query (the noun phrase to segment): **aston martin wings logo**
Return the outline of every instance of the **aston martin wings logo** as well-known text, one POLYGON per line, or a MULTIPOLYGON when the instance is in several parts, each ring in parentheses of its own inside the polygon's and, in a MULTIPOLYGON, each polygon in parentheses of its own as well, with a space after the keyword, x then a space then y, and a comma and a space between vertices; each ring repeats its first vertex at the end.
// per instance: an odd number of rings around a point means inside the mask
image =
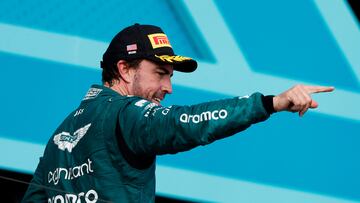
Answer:
POLYGON ((54 136, 53 140, 56 145, 58 145, 58 148, 61 150, 65 151, 66 149, 71 153, 73 148, 75 147, 80 140, 87 132, 91 125, 91 123, 90 123, 81 128, 80 128, 73 133, 75 134, 72 135, 68 132, 64 132, 64 131, 54 136))

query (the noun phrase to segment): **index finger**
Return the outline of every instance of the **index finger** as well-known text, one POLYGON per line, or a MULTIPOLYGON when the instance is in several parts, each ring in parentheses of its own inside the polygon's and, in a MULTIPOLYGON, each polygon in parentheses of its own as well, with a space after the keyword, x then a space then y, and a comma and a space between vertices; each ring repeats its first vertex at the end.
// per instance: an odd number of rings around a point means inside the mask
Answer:
POLYGON ((335 88, 332 86, 306 86, 304 87, 308 94, 309 93, 313 93, 328 92, 332 92, 335 88))

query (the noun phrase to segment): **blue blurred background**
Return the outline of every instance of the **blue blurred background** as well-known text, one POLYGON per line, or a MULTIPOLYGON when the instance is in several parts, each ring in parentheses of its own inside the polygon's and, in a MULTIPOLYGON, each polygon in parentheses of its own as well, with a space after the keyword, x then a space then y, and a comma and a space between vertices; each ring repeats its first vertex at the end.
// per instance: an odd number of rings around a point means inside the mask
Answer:
POLYGON ((164 105, 179 104, 194 104, 205 101, 249 94, 259 91, 265 94, 277 94, 296 84, 330 85, 336 87, 336 92, 313 96, 321 103, 318 109, 309 111, 303 118, 291 113, 274 114, 268 121, 258 124, 243 132, 210 145, 196 148, 188 152, 158 157, 157 182, 157 194, 191 201, 245 202, 360 202, 360 52, 360 36, 359 23, 347 1, 339 0, 328 1, 314 0, 238 1, 144 0, 140 2, 128 0, 60 0, 40 1, 1 0, 0 5, 0 84, 1 88, 0 113, 0 169, 32 174, 50 136, 62 119, 77 106, 91 84, 101 84, 101 70, 98 65, 102 55, 113 36, 124 27, 135 23, 159 25, 166 32, 176 53, 192 57, 199 61, 199 68, 194 74, 174 73, 174 94, 167 97, 164 105))

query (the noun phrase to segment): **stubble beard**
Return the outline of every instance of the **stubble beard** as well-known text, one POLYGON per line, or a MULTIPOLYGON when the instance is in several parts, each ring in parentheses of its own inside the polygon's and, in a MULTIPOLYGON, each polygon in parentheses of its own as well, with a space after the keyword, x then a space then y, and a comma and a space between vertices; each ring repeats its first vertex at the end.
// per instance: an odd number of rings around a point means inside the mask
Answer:
POLYGON ((144 95, 144 91, 140 84, 140 76, 136 73, 134 77, 134 84, 132 89, 133 93, 133 95, 141 97, 147 99, 151 99, 149 98, 147 98, 145 94, 144 95))
POLYGON ((136 73, 134 77, 134 84, 132 90, 133 90, 133 94, 136 96, 141 97, 150 101, 152 101, 152 98, 147 97, 150 95, 146 94, 146 93, 144 89, 141 85, 140 80, 141 82, 141 78, 140 75, 136 73))
POLYGON ((134 84, 132 90, 133 91, 133 95, 141 97, 148 100, 152 102, 154 102, 153 99, 152 97, 155 97, 161 98, 165 96, 166 95, 162 96, 161 92, 154 92, 154 94, 152 95, 149 95, 144 89, 141 85, 140 81, 141 81, 140 75, 136 74, 135 73, 134 80, 134 84))

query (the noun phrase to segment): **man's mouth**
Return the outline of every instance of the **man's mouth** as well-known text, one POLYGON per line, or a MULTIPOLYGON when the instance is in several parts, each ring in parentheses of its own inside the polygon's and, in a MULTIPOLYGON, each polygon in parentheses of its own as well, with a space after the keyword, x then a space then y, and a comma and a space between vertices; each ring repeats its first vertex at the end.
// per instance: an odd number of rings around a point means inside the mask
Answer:
POLYGON ((160 104, 161 101, 163 101, 159 98, 155 98, 152 100, 156 101, 156 103, 160 104))

